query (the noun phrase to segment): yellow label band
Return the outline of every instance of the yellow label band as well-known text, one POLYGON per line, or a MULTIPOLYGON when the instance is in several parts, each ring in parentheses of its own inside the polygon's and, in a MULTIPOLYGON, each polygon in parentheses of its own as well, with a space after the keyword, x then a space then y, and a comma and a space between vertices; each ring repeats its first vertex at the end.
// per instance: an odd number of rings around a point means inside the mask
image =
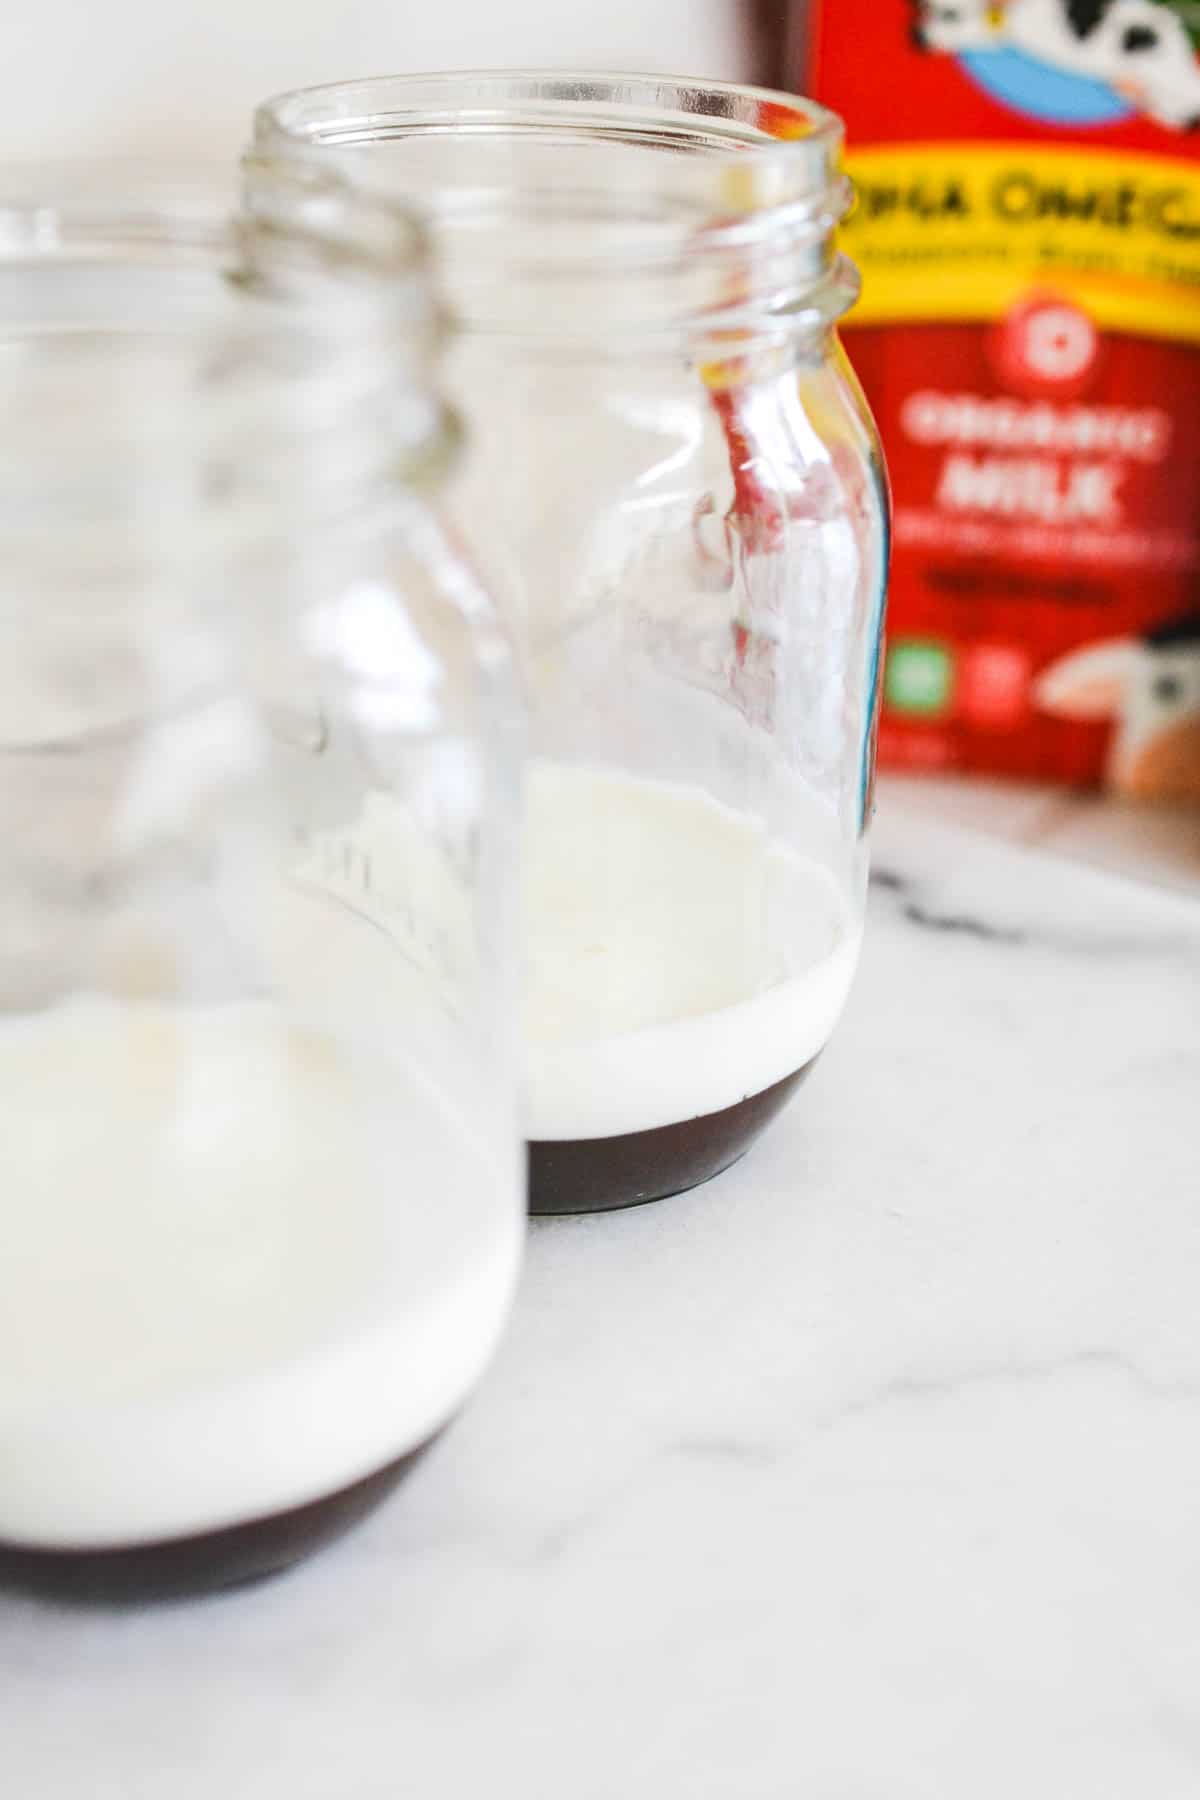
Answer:
POLYGON ((845 159, 859 198, 844 231, 845 247, 863 270, 863 296, 851 320, 858 325, 907 320, 987 320, 999 317, 1033 286, 1043 285, 1079 303, 1102 328, 1200 342, 1200 165, 1164 157, 1011 144, 945 143, 855 150, 845 159))

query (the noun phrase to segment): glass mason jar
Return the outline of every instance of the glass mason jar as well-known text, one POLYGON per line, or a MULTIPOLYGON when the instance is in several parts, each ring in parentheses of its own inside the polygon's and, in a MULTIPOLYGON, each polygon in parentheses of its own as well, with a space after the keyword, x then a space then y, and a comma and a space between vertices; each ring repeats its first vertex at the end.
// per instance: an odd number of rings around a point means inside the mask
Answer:
POLYGON ((825 1044, 848 994, 861 940, 886 557, 886 495, 875 431, 836 338, 836 321, 857 295, 856 275, 831 241, 850 196, 838 169, 842 128, 828 112, 778 93, 650 78, 541 73, 389 78, 312 90, 269 101, 256 117, 259 152, 342 166, 359 186, 419 201, 435 237, 449 302, 462 328, 448 359, 448 391, 470 422, 472 442, 450 494, 457 518, 500 576, 505 609, 517 625, 534 717, 525 832, 527 1126, 534 1211, 590 1211, 686 1190, 734 1161, 785 1103, 825 1044))
POLYGON ((186 1590, 256 1576, 291 1562, 362 1515, 457 1411, 492 1351, 513 1291, 525 1208, 510 1033, 512 840, 517 807, 512 683, 484 598, 438 522, 436 493, 454 446, 425 367, 434 328, 418 235, 396 213, 338 195, 336 178, 259 181, 251 215, 230 229, 213 197, 111 169, 0 178, 0 817, 0 1470, 0 1580, 93 1596, 186 1590))

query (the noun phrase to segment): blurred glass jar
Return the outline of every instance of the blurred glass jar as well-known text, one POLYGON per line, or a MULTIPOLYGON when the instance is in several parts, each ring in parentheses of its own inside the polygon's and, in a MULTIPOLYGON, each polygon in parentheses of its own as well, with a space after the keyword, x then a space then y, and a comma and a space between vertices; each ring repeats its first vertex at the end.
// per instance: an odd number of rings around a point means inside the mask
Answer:
POLYGON ((340 165, 363 188, 419 201, 433 230, 449 302, 462 327, 448 359, 448 391, 471 423, 471 446, 450 492, 457 519, 495 570, 525 658, 535 734, 525 833, 527 1111, 533 1210, 588 1210, 634 1203, 688 1188, 731 1163, 784 1104, 829 1037, 850 986, 861 938, 886 555, 886 496, 874 429, 836 339, 835 323, 857 294, 856 275, 831 244, 849 195, 838 169, 842 129, 829 113, 778 93, 636 77, 482 74, 366 81, 279 97, 256 115, 259 152, 340 165))
POLYGON ((73 169, 0 179, 0 818, 0 1469, 0 1579, 90 1595, 186 1590, 256 1576, 293 1561, 361 1516, 459 1408, 491 1353, 512 1295, 525 1208, 511 1051, 513 835, 518 802, 513 681, 484 597, 437 520, 437 494, 455 446, 427 368, 437 329, 419 235, 398 213, 341 192, 336 177, 258 175, 246 217, 231 228, 212 193, 123 171, 73 169))

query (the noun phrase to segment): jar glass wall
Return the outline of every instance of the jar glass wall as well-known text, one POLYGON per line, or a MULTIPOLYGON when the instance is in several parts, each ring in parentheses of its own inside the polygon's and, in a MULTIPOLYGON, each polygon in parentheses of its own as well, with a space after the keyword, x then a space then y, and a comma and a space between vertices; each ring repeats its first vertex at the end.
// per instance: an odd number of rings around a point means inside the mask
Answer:
POLYGON ((0 183, 0 819, 0 1167, 0 1579, 93 1596, 184 1590, 268 1573, 342 1529, 379 1498, 460 1407, 494 1346, 513 1291, 524 1209, 509 1030, 516 747, 512 680, 483 595, 438 523, 436 490, 452 446, 421 361, 432 322, 418 238, 402 220, 320 187, 277 190, 270 223, 227 228, 214 197, 119 171, 70 171, 0 183))
POLYGON ((472 425, 472 445, 451 491, 457 517, 496 571, 522 647, 533 710, 534 750, 525 833, 527 1125, 534 1209, 575 1210, 623 1205, 687 1188, 733 1161, 789 1096, 824 1045, 846 999, 860 945, 886 549, 886 498, 874 430, 836 340, 836 320, 856 294, 855 274, 831 246, 846 201, 838 121, 814 106, 762 91, 634 77, 484 74, 369 81, 286 96, 259 110, 259 153, 337 162, 362 188, 414 198, 427 212, 461 330, 449 363, 451 394, 472 425))

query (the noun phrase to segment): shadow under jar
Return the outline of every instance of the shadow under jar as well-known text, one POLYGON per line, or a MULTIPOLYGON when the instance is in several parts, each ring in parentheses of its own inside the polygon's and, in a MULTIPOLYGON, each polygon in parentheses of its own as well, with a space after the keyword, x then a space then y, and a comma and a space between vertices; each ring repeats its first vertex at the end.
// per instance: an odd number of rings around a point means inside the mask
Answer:
POLYGON ((836 322, 858 292, 854 272, 831 244, 849 195, 837 169, 842 130, 828 112, 781 94, 644 77, 486 73, 364 81, 278 97, 256 115, 258 152, 338 164, 363 188, 419 201, 430 225, 459 334, 447 360, 448 392, 471 423, 471 444, 450 488, 460 527, 487 558, 522 655, 534 722, 524 829, 526 1123, 533 1211, 598 1211, 689 1189, 733 1162, 781 1108, 825 1044, 847 997, 861 937, 886 558, 886 498, 875 432, 836 338, 836 322))
POLYGON ((342 1531, 382 1497, 462 1404, 493 1349, 513 1291, 524 1212, 512 1055, 509 928, 516 791, 511 682, 481 594, 448 547, 433 509, 451 443, 423 368, 434 328, 416 236, 398 217, 320 181, 280 178, 261 217, 228 229, 214 197, 103 169, 0 181, 0 822, 0 1581, 90 1601, 180 1593, 269 1574, 342 1531))

